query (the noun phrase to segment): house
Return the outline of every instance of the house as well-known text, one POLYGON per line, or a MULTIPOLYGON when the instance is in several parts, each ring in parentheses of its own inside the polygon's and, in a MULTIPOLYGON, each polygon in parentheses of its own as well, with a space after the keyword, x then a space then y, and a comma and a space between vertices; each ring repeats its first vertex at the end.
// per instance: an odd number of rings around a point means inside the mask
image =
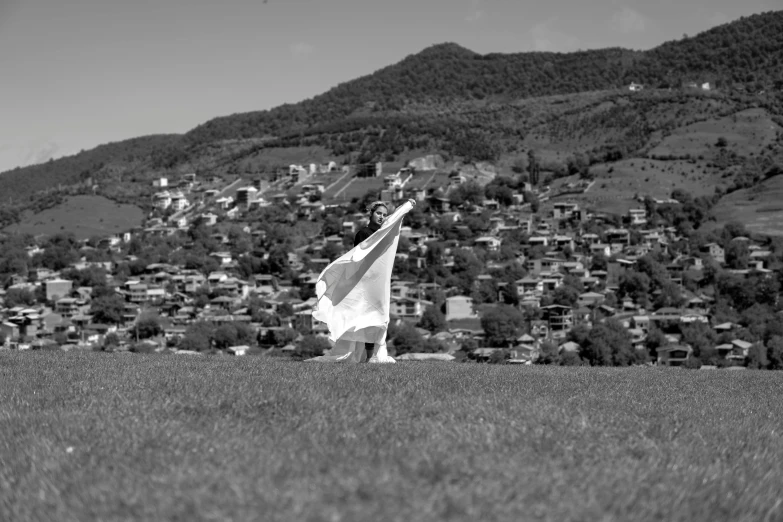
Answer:
POLYGON ((7 340, 13 340, 18 339, 20 335, 20 331, 18 326, 12 322, 6 321, 2 321, 0 324, 0 331, 7 340))
POLYGON ((217 260, 222 266, 229 265, 232 261, 232 255, 228 252, 214 252, 209 255, 217 260))
POLYGON ((598 306, 603 303, 605 299, 605 295, 600 293, 594 292, 586 292, 578 295, 577 303, 579 307, 593 307, 598 306))
POLYGON ((735 339, 730 342, 731 350, 726 355, 727 359, 741 362, 745 360, 748 356, 749 351, 753 344, 749 342, 741 340, 735 339))
POLYGON ((55 312, 67 318, 72 316, 78 313, 79 307, 77 299, 73 298, 64 298, 58 300, 55 305, 55 312))
POLYGON ((51 302, 63 297, 67 297, 71 293, 73 286, 72 281, 58 278, 45 281, 46 300, 51 302))
POLYGON ((547 247, 549 246, 549 238, 545 236, 532 236, 528 238, 528 243, 531 248, 533 248, 538 246, 547 247))
POLYGON ((242 356, 246 355, 249 349, 249 346, 245 345, 240 345, 236 346, 231 346, 227 348, 228 352, 235 356, 242 356))
POLYGON ((534 275, 538 275, 544 272, 558 272, 565 261, 555 257, 545 257, 538 259, 528 259, 525 264, 526 267, 529 272, 534 275))
POLYGON ((490 236, 483 236, 485 237, 480 237, 475 240, 476 245, 484 248, 488 251, 493 252, 498 250, 502 242, 499 238, 494 237, 490 236))
POLYGON ((352 221, 344 221, 341 226, 343 234, 350 234, 352 235, 356 233, 356 224, 352 221))
POLYGON ((552 245, 561 250, 567 248, 574 250, 574 241, 571 236, 563 235, 555 235, 552 239, 552 245))
POLYGON ((549 325, 547 321, 543 320, 534 320, 530 322, 530 334, 537 338, 549 338, 550 334, 549 325))
POLYGON ((540 278, 530 277, 526 277, 516 281, 517 293, 520 297, 529 294, 539 295, 543 294, 544 288, 543 282, 540 278))
POLYGON ((595 243, 589 245, 590 254, 594 256, 597 255, 602 255, 607 258, 611 256, 611 249, 610 245, 603 243, 595 243))
POLYGON ((629 209, 628 214, 630 224, 635 226, 647 224, 646 214, 646 210, 642 208, 643 209, 629 209))
POLYGON ((258 195, 258 191, 255 187, 251 186, 246 186, 244 187, 240 187, 236 192, 235 199, 237 206, 244 208, 249 208, 252 202, 256 200, 258 195))
POLYGON ((579 209, 579 205, 576 203, 558 202, 553 204, 553 217, 558 220, 571 218, 579 209))
POLYGON ((218 216, 211 212, 207 212, 200 215, 201 221, 204 225, 208 227, 213 226, 216 224, 218 216))
POLYGON ((162 191, 164 192, 159 192, 153 195, 153 206, 159 209, 164 210, 170 207, 172 202, 171 196, 168 191, 162 191))
POLYGON ((189 203, 182 193, 182 192, 177 190, 170 193, 170 207, 176 212, 178 212, 186 209, 189 203))
POLYGON ((693 350, 691 346, 687 344, 673 344, 671 345, 662 346, 656 349, 657 357, 657 364, 665 366, 682 366, 691 357, 693 350))
POLYGON ((432 305, 433 303, 429 301, 422 300, 403 297, 396 298, 392 297, 390 305, 390 314, 399 317, 406 318, 419 319, 421 318, 426 307, 432 305))
POLYGON ((628 86, 628 90, 634 92, 642 91, 644 88, 642 84, 638 84, 638 83, 633 82, 628 86))
POLYGON ((550 333, 554 337, 564 337, 569 329, 571 329, 574 323, 573 311, 570 307, 561 305, 551 305, 540 308, 544 313, 544 318, 548 324, 550 333))
POLYGON ((581 236, 581 239, 582 243, 589 246, 600 242, 600 239, 598 235, 593 233, 586 233, 581 236))
POLYGON ((710 243, 701 247, 701 251, 705 253, 711 257, 714 261, 721 264, 725 264, 725 250, 721 246, 716 243, 710 243))
POLYGON ((430 197, 430 205, 433 210, 440 213, 449 212, 450 208, 450 202, 449 198, 442 196, 438 196, 434 195, 430 197))
MULTIPOLYGON (((130 302, 135 303, 142 303, 148 301, 148 286, 145 284, 139 283, 128 285, 127 290, 127 298, 130 302)), ((59 310, 58 308, 58 313, 64 313, 59 310)))
POLYGON ((605 234, 607 242, 610 244, 620 244, 624 246, 630 245, 630 230, 619 228, 621 229, 611 229, 607 230, 605 234))
POLYGON ((468 319, 477 318, 478 314, 474 311, 472 298, 465 296, 454 296, 446 298, 446 320, 448 321, 460 319, 468 319))

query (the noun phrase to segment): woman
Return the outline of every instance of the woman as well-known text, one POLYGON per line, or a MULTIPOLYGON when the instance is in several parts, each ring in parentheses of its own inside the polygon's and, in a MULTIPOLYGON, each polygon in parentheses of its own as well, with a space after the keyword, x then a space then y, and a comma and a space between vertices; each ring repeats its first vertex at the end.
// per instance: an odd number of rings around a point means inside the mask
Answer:
MULTIPOLYGON (((385 203, 381 201, 375 201, 368 206, 370 216, 368 225, 358 231, 355 236, 353 246, 355 247, 368 238, 380 228, 388 213, 388 209, 385 203)), ((372 361, 372 356, 375 345, 374 343, 365 343, 366 358, 366 362, 372 361)))
POLYGON ((386 349, 386 336, 388 327, 391 291, 390 285, 396 251, 403 217, 414 207, 416 201, 410 200, 401 205, 390 214, 388 205, 380 201, 369 204, 370 224, 355 235, 355 247, 328 265, 321 273, 316 284, 317 303, 313 311, 313 319, 326 323, 333 348, 323 355, 309 360, 321 362, 394 362, 393 358, 388 356, 386 349))
POLYGON ((353 246, 355 247, 365 240, 380 228, 388 214, 388 209, 385 203, 381 201, 377 201, 370 204, 368 208, 370 216, 368 225, 357 232, 355 236, 353 246))

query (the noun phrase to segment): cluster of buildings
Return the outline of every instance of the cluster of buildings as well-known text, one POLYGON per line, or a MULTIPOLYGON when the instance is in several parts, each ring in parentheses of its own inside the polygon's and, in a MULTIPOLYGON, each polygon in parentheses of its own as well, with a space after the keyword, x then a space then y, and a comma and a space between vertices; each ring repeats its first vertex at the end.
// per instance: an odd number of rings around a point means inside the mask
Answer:
MULTIPOLYGON (((491 272, 514 264, 525 268, 525 278, 496 284, 499 302, 513 288, 521 308, 538 310, 523 336, 508 340, 505 346, 488 346, 479 318, 488 305, 433 282, 393 279, 391 313, 397 319, 417 323, 433 302, 426 297, 443 291, 446 330, 435 334, 420 330, 425 337, 433 336, 454 352, 469 339, 478 346, 474 355, 481 360, 498 350, 512 350, 512 362, 533 362, 545 341, 557 343, 564 352, 580 348, 565 341, 569 330, 578 324, 593 325, 606 318, 615 318, 626 327, 636 348, 643 349, 647 335, 654 325, 694 322, 710 323, 710 296, 686 290, 682 285, 685 272, 698 275, 707 257, 722 265, 726 261, 722 246, 709 243, 698 256, 677 255, 665 268, 672 282, 678 284, 686 305, 681 308, 651 310, 629 298, 616 299, 622 273, 635 268, 637 260, 650 252, 663 251, 682 239, 673 227, 650 226, 644 208, 631 209, 618 227, 613 217, 588 212, 575 201, 549 201, 544 212, 534 213, 521 195, 516 193, 513 206, 503 207, 491 199, 467 208, 451 208, 447 189, 427 190, 407 186, 414 172, 403 170, 383 178, 382 198, 394 201, 412 197, 422 202, 436 220, 466 233, 468 240, 447 240, 433 229, 402 227, 406 248, 398 250, 397 259, 421 270, 434 261, 444 268, 454 266, 456 250, 482 250, 486 265, 473 284, 493 283, 491 272), (572 306, 551 303, 551 297, 568 277, 579 281, 584 289, 572 306), (489 216, 486 229, 474 234, 463 222, 468 216, 489 216), (439 260, 426 255, 433 241, 443 246, 439 260), (591 269, 597 256, 608 260, 605 269, 591 269)), ((313 297, 304 300, 289 297, 305 289, 311 297, 318 274, 330 261, 321 254, 329 244, 346 250, 347 238, 367 222, 365 213, 346 214, 340 234, 313 239, 287 256, 296 277, 285 281, 271 274, 256 274, 249 278, 239 277, 238 259, 230 253, 230 238, 216 229, 214 236, 224 250, 209 253, 220 269, 207 274, 172 264, 150 264, 139 276, 124 280, 108 279, 125 304, 117 324, 96 324, 90 315, 92 288, 77 288, 55 271, 15 278, 10 288, 44 289, 45 301, 32 306, 0 308, 5 344, 22 347, 66 341, 67 346, 89 346, 111 332, 132 342, 134 325, 142 312, 155 311, 165 324, 159 343, 181 335, 193 321, 245 322, 261 334, 269 328, 253 322, 249 299, 274 316, 282 305, 293 310, 276 328, 296 328, 325 334, 323 325, 312 320, 313 297), (205 290, 216 298, 204 300, 205 290)), ((252 238, 263 232, 241 217, 256 205, 279 204, 281 196, 264 198, 261 185, 236 186, 229 197, 225 188, 201 190, 201 202, 188 205, 181 191, 194 189, 196 174, 187 176, 176 189, 155 194, 156 201, 179 201, 172 219, 151 218, 138 234, 172 234, 188 228, 198 216, 207 227, 217 227, 222 220, 231 220, 252 238)), ((300 184, 293 204, 287 207, 294 219, 314 219, 314 210, 326 208, 326 203, 311 196, 324 193, 323 183, 300 184)), ((692 349, 673 336, 669 345, 658 350, 658 364, 681 365, 692 355, 692 349)), ((750 269, 735 272, 746 275, 773 272, 767 264, 770 252, 746 238, 736 239, 749 242, 750 269)), ((108 237, 101 245, 122 261, 130 234, 108 237)), ((717 347, 727 358, 747 355, 747 342, 717 347)), ((451 187, 465 182, 458 172, 448 179, 451 187)), ((333 162, 315 168, 315 172, 335 170, 333 162)), ((111 275, 116 265, 109 262, 101 264, 111 275)), ((165 178, 156 181, 156 188, 168 188, 165 178)), ((723 332, 737 325, 713 325, 723 332)), ((72 268, 87 267, 85 260, 73 264, 72 268)))

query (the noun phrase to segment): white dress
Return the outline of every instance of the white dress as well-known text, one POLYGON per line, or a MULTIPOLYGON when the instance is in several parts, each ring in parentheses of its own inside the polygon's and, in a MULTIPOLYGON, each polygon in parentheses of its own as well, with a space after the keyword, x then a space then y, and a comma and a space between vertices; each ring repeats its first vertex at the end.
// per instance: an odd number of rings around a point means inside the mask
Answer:
POLYGON ((366 358, 365 343, 374 343, 375 347, 370 362, 394 363, 394 359, 388 355, 386 344, 389 315, 391 276, 398 243, 402 219, 413 207, 412 202, 405 202, 388 217, 378 231, 325 268, 320 275, 316 284, 317 303, 312 318, 325 322, 330 330, 329 339, 333 346, 325 355, 309 360, 320 362, 363 362, 366 358))

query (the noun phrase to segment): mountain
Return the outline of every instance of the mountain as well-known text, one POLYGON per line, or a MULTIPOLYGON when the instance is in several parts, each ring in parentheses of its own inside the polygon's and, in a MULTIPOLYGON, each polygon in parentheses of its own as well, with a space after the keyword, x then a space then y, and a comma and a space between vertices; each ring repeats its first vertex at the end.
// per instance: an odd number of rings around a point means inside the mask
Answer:
MULTIPOLYGON (((339 85, 314 98, 268 110, 215 118, 182 135, 148 136, 105 145, 76 155, 0 174, 0 224, 16 221, 24 214, 54 205, 63 194, 92 192, 95 183, 99 193, 121 202, 148 202, 152 177, 188 171, 257 176, 286 164, 331 157, 348 162, 397 161, 428 151, 468 161, 489 161, 508 166, 531 150, 564 165, 570 155, 585 154, 591 164, 648 155, 676 129, 758 108, 764 113, 758 117, 773 127, 783 125, 783 10, 751 16, 643 52, 616 48, 563 53, 478 54, 453 43, 435 45, 369 75, 339 85), (710 83, 711 92, 682 88, 690 83, 710 83), (627 87, 632 81, 646 86, 642 93, 630 93, 627 87)), ((738 148, 730 176, 721 183, 731 187, 746 158, 738 148)), ((757 152, 765 156, 781 146, 774 139, 757 152)), ((692 161, 712 161, 713 151, 695 155, 692 161)), ((694 131, 705 139, 715 138, 708 132, 694 131)))
POLYGON ((635 81, 653 87, 669 87, 692 81, 710 81, 719 88, 750 85, 752 89, 765 85, 783 87, 783 10, 744 18, 709 30, 695 37, 667 43, 644 53, 615 48, 564 53, 540 52, 480 55, 452 43, 436 45, 370 75, 340 85, 321 95, 294 105, 286 105, 267 111, 245 113, 211 120, 188 133, 188 139, 196 143, 229 138, 275 136, 298 132, 311 126, 361 113, 371 106, 373 112, 405 110, 423 104, 478 100, 507 101, 516 99, 617 88, 635 81))

